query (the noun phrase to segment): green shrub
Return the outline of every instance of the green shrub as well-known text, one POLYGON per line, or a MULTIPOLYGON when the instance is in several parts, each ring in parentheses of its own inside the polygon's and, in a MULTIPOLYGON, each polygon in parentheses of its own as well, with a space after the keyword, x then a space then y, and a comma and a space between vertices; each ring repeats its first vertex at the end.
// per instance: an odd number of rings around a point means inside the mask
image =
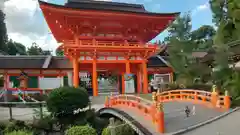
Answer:
POLYGON ((16 130, 18 131, 14 131, 6 133, 4 134, 6 135, 33 135, 33 133, 29 131, 23 130, 16 130))
POLYGON ((8 133, 9 132, 16 131, 20 130, 25 129, 28 127, 26 126, 24 121, 17 120, 13 120, 9 122, 6 127, 4 131, 6 133, 7 132, 8 133))
POLYGON ((212 89, 212 85, 206 84, 197 83, 193 84, 189 84, 187 85, 183 88, 182 89, 181 84, 173 83, 169 84, 168 85, 168 90, 184 89, 193 89, 198 90, 211 91, 212 89))
POLYGON ((102 132, 102 135, 111 135, 110 130, 109 128, 104 128, 102 132))
POLYGON ((240 105, 240 98, 235 98, 237 99, 233 99, 232 102, 231 106, 234 107, 239 107, 240 105))
POLYGON ((85 119, 83 116, 85 116, 85 113, 83 112, 79 113, 75 113, 73 112, 79 109, 82 109, 87 107, 89 103, 89 97, 87 91, 83 88, 65 87, 61 87, 56 89, 55 89, 49 94, 47 99, 46 102, 48 111, 51 112, 52 116, 57 119, 62 126, 62 128, 61 129, 66 127, 70 124, 74 124, 75 120, 76 122, 77 120, 80 125, 84 124, 85 125, 86 124, 85 119))
POLYGON ((210 91, 212 90, 212 85, 204 84, 190 84, 192 85, 187 85, 186 88, 191 89, 199 90, 210 91))
POLYGON ((92 127, 95 129, 96 129, 97 133, 101 133, 104 127, 105 128, 107 126, 108 122, 108 120, 106 120, 97 116, 96 117, 96 113, 94 109, 90 109, 92 110, 87 110, 86 113, 86 119, 87 121, 91 126, 92 127))
MULTIPOLYGON (((116 128, 114 128, 116 135, 135 135, 135 132, 129 125, 122 122, 118 120, 114 123, 113 127, 114 126, 116 128)), ((102 133, 102 135, 111 135, 109 127, 108 127, 104 129, 102 133)))
POLYGON ((0 131, 3 131, 6 127, 6 123, 2 122, 0 122, 0 131))
POLYGON ((54 89, 49 95, 46 101, 48 111, 50 111, 54 116, 59 117, 70 114, 74 114, 74 110, 81 109, 82 109, 88 106, 89 101, 89 97, 87 91, 83 88, 65 87, 59 87, 61 88, 54 89))
POLYGON ((57 121, 50 116, 47 116, 43 117, 44 118, 37 120, 36 118, 33 122, 32 127, 36 129, 43 130, 47 132, 48 131, 52 131, 53 129, 53 127, 56 122, 57 121))
POLYGON ((91 127, 90 128, 87 124, 86 126, 76 126, 72 127, 66 131, 66 135, 97 135, 97 134, 96 130, 91 127))
POLYGON ((170 90, 180 89, 179 88, 179 87, 177 83, 172 83, 168 84, 167 88, 170 90))

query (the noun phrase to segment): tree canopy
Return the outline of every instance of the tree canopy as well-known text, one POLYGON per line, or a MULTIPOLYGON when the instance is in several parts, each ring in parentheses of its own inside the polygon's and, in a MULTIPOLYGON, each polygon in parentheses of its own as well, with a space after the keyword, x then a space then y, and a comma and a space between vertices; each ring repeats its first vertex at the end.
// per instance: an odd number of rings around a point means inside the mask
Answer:
POLYGON ((205 65, 201 64, 198 60, 193 54, 194 51, 204 50, 205 51, 211 47, 208 42, 210 42, 212 37, 214 33, 214 29, 210 26, 204 26, 192 32, 191 18, 189 13, 183 15, 178 17, 174 23, 170 26, 168 32, 169 32, 169 36, 165 38, 164 42, 168 44, 168 48, 169 60, 170 64, 174 70, 178 77, 177 76, 177 81, 185 81, 180 83, 188 84, 194 82, 196 78, 200 78, 203 75, 209 72, 209 68, 205 65), (205 68, 207 70, 201 70, 201 68, 205 68))
POLYGON ((6 52, 7 50, 7 45, 8 39, 6 26, 5 21, 5 15, 1 9, 0 11, 0 50, 6 52))
POLYGON ((6 52, 10 55, 18 55, 16 54, 22 55, 26 55, 27 54, 26 49, 26 48, 23 44, 15 42, 14 41, 10 39, 7 44, 7 51, 6 52))
POLYGON ((0 11, 0 51, 2 51, 10 55, 43 55, 50 55, 51 53, 52 52, 48 50, 44 50, 35 43, 32 44, 32 46, 26 49, 26 48, 23 44, 16 42, 11 39, 10 40, 8 39, 7 30, 5 22, 5 15, 1 9, 0 11))
POLYGON ((191 34, 191 40, 193 40, 196 44, 197 46, 196 51, 207 51, 212 48, 213 43, 213 39, 216 33, 216 31, 213 26, 208 25, 204 25, 202 26, 196 30, 192 31, 191 34))
POLYGON ((235 41, 240 39, 240 4, 239 0, 210 0, 210 4, 213 15, 213 19, 215 23, 218 28, 216 36, 215 43, 227 43, 231 41, 235 41))

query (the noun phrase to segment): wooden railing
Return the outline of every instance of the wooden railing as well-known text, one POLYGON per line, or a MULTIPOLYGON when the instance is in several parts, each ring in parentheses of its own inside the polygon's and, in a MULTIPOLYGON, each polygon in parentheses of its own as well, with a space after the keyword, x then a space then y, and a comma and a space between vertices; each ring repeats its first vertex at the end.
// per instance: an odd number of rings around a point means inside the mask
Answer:
POLYGON ((118 95, 116 96, 107 97, 105 104, 105 107, 113 107, 118 105, 122 105, 130 107, 137 109, 143 113, 145 115, 149 116, 152 120, 153 123, 156 127, 159 133, 164 133, 164 114, 163 110, 162 105, 159 101, 159 103, 150 101, 137 96, 131 95, 118 95))
POLYGON ((230 97, 228 94, 222 95, 220 95, 216 92, 210 92, 199 90, 192 90, 189 89, 185 90, 173 90, 164 92, 157 94, 156 92, 157 97, 157 101, 160 102, 166 102, 175 100, 186 101, 193 101, 197 103, 205 103, 215 106, 213 107, 224 108, 229 109, 230 107, 231 102, 230 97))
POLYGON ((118 105, 122 105, 126 107, 131 107, 136 109, 143 113, 143 114, 148 116, 151 117, 152 121, 155 125, 157 128, 158 132, 163 133, 164 133, 164 117, 163 104, 161 103, 165 102, 177 100, 182 101, 194 101, 194 103, 205 103, 212 106, 217 108, 221 108, 230 109, 231 102, 230 97, 226 91, 224 95, 219 95, 215 90, 212 92, 203 91, 199 90, 170 90, 172 91, 168 91, 160 93, 153 92, 152 95, 152 101, 147 100, 137 96, 131 95, 120 95, 107 97, 105 103, 105 107, 114 107, 118 105))
POLYGON ((66 44, 66 46, 80 46, 84 47, 85 46, 112 46, 134 47, 156 47, 159 45, 155 44, 144 44, 139 42, 135 42, 121 41, 123 42, 119 41, 105 41, 89 40, 80 40, 78 41, 78 45, 76 43, 74 40, 69 40, 64 42, 64 44, 66 44))

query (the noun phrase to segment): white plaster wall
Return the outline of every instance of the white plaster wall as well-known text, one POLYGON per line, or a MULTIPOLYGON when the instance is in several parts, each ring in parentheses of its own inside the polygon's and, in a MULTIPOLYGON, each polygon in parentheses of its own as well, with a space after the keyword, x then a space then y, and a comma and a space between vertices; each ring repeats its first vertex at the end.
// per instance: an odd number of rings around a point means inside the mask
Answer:
POLYGON ((69 72, 67 72, 68 80, 68 84, 69 86, 73 86, 73 80, 72 76, 73 78, 72 73, 71 71, 69 72))
POLYGON ((42 89, 52 89, 57 88, 63 86, 63 77, 57 77, 59 78, 54 77, 52 78, 39 78, 39 88, 42 89))

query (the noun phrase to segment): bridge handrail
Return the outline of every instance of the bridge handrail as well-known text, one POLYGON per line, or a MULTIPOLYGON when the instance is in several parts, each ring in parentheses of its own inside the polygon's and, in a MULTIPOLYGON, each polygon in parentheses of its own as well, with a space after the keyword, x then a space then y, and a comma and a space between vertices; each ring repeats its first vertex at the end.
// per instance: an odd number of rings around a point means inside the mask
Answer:
POLYGON ((216 92, 212 92, 200 90, 188 89, 178 89, 174 90, 171 90, 162 92, 157 94, 157 99, 159 102, 163 102, 175 100, 187 100, 200 101, 204 103, 209 103, 215 106, 216 107, 225 108, 229 109, 230 107, 230 97, 227 95, 220 95, 216 92))
POLYGON ((162 103, 153 102, 149 100, 133 95, 129 95, 123 94, 125 95, 119 95, 111 96, 106 98, 105 107, 113 107, 116 105, 122 105, 134 108, 140 111, 146 115, 146 116, 151 117, 153 124, 156 125, 157 129, 160 133, 164 133, 164 113, 162 109, 162 105, 159 105, 162 103))
POLYGON ((175 90, 165 91, 158 94, 162 95, 171 93, 176 92, 191 92, 198 93, 211 94, 211 92, 201 90, 187 89, 177 89, 175 90))
POLYGON ((148 105, 152 104, 152 101, 148 100, 138 96, 133 95, 129 95, 126 94, 122 95, 116 95, 109 98, 118 99, 124 99, 128 100, 135 101, 142 103, 146 103, 144 104, 148 105))

